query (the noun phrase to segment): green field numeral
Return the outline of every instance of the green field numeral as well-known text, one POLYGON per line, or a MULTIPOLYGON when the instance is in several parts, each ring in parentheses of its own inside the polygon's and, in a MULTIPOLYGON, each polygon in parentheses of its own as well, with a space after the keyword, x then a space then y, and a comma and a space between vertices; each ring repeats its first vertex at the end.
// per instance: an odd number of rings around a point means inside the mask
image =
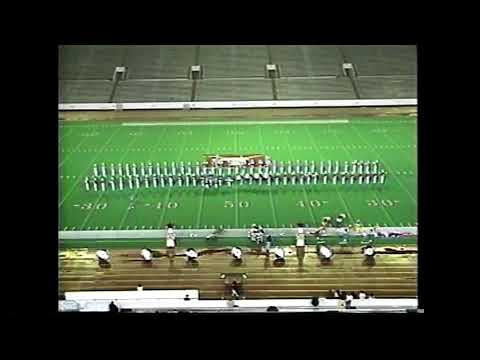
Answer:
POLYGON ((96 205, 95 205, 91 203, 83 203, 80 208, 83 210, 90 210, 94 209, 97 210, 101 210, 105 209, 108 205, 107 203, 100 203, 96 205))
MULTIPOLYGON (((235 206, 235 202, 227 200, 224 203, 224 207, 227 208, 234 208, 235 206)), ((238 207, 243 208, 248 208, 250 204, 249 203, 248 201, 241 201, 238 203, 238 207)))
POLYGON ((182 131, 178 131, 177 134, 178 135, 193 135, 193 134, 192 130, 180 130, 182 131))
POLYGON ((376 200, 367 200, 367 202, 368 206, 372 206, 376 207, 380 206, 385 207, 392 207, 399 204, 399 201, 397 200, 380 200, 380 202, 379 202, 376 200))
POLYGON ((279 135, 286 134, 290 135, 290 134, 294 132, 290 130, 286 130, 280 129, 282 130, 275 130, 274 133, 277 134, 281 134, 279 135))
POLYGON ((310 200, 310 201, 306 203, 302 200, 301 200, 297 202, 297 206, 304 208, 308 205, 311 207, 321 207, 323 203, 324 204, 328 202, 327 201, 315 200, 310 200))
POLYGON ((170 202, 166 203, 166 205, 161 202, 159 202, 156 207, 157 209, 161 209, 161 208, 165 207, 169 209, 174 209, 178 207, 179 206, 177 202, 170 202))
POLYGON ((236 130, 227 130, 227 135, 243 135, 245 134, 244 131, 236 130))

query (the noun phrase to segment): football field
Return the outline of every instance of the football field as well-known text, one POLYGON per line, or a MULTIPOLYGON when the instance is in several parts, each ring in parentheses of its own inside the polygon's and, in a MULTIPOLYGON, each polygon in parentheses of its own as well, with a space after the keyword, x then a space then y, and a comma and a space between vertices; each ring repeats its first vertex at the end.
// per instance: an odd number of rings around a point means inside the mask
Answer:
POLYGON ((59 231, 164 229, 166 223, 174 223, 178 229, 231 228, 247 228, 253 223, 276 228, 293 227, 299 222, 312 226, 319 226, 323 216, 336 217, 340 212, 347 215, 347 225, 359 220, 366 226, 417 226, 417 141, 416 118, 398 116, 394 117, 348 117, 332 120, 294 118, 280 120, 249 118, 233 121, 229 119, 165 122, 143 121, 61 121, 59 127, 59 162, 58 166, 59 184, 59 231), (382 185, 365 184, 267 185, 236 185, 214 189, 195 187, 149 188, 97 191, 85 191, 84 177, 92 175, 93 164, 188 162, 203 161, 203 154, 247 154, 263 153, 278 161, 347 161, 360 160, 379 161, 387 172, 386 183, 382 185))

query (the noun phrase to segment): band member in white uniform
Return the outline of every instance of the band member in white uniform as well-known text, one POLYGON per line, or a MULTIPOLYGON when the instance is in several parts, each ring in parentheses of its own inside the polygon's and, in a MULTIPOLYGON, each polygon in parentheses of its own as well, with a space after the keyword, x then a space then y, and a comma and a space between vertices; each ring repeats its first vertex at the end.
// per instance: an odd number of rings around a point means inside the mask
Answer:
POLYGON ((369 258, 373 258, 375 255, 376 254, 375 249, 372 245, 366 245, 362 250, 363 254, 367 257, 369 258))
POLYGON ((187 260, 188 262, 197 261, 198 255, 196 251, 192 248, 190 248, 186 250, 185 255, 187 256, 187 260))
POLYGON ((143 248, 141 251, 141 255, 144 260, 145 261, 149 262, 152 261, 153 255, 151 250, 147 248, 143 248))
POLYGON ((328 247, 324 245, 321 245, 319 249, 319 253, 323 260, 331 260, 333 256, 333 251, 328 247))
POLYGON ((273 252, 275 256, 275 260, 278 261, 284 261, 285 259, 285 252, 282 248, 278 247, 276 248, 275 248, 273 252))
POLYGON ((235 261, 236 260, 241 260, 242 256, 242 252, 240 248, 238 247, 233 247, 231 251, 231 254, 235 261))
POLYGON ((99 262, 110 263, 111 259, 110 255, 108 250, 104 249, 103 249, 96 251, 96 256, 99 262))

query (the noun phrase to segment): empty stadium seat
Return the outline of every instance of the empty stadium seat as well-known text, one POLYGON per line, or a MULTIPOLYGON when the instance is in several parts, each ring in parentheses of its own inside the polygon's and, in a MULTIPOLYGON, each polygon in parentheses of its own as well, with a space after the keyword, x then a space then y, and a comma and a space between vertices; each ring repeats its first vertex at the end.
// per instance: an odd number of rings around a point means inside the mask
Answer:
POLYGON ((59 80, 59 103, 103 103, 108 101, 112 91, 113 82, 108 80, 59 80))
POLYGON ((342 58, 337 46, 331 45, 276 45, 271 46, 272 58, 272 62, 279 65, 280 69, 280 73, 282 77, 296 77, 319 76, 334 76, 342 74, 342 58))
POLYGON ((111 80, 116 66, 122 65, 126 49, 124 46, 118 45, 66 45, 59 48, 59 79, 66 80, 111 80))
POLYGON ((301 79, 290 78, 286 79, 277 79, 278 97, 279 100, 307 100, 340 99, 356 99, 355 94, 349 78, 335 78, 313 79, 301 79))
POLYGON ((191 45, 137 45, 128 47, 125 59, 125 63, 128 68, 128 79, 170 79, 179 78, 184 79, 188 78, 189 67, 194 64, 195 50, 195 46, 191 45))
POLYGON ((358 76, 405 75, 416 75, 416 47, 411 45, 350 45, 341 47, 348 61, 354 64, 358 76))
POLYGON ((240 100, 273 100, 272 84, 270 79, 238 79, 232 80, 228 79, 207 79, 197 82, 197 93, 195 101, 214 101, 231 100, 235 101, 240 100))
POLYGON ((355 79, 360 96, 363 99, 372 99, 381 98, 385 99, 406 98, 417 98, 417 81, 415 76, 398 76, 396 77, 359 77, 355 79))
POLYGON ((199 62, 204 68, 204 78, 226 78, 249 77, 265 77, 265 66, 268 61, 267 49, 266 45, 201 45, 199 51, 199 62))
POLYGON ((115 91, 114 102, 163 102, 190 101, 192 88, 192 81, 188 80, 148 81, 129 80, 125 81, 120 81, 115 91))

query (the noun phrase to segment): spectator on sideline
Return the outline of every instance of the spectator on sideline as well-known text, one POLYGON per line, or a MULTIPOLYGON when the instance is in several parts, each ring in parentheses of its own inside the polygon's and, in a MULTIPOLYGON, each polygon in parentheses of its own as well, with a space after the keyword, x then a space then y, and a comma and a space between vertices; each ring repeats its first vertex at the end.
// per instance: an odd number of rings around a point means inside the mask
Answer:
POLYGON ((140 284, 138 284, 137 289, 137 291, 143 291, 143 286, 140 284))
POLYGON ((354 298, 353 292, 347 295, 346 296, 345 302, 346 306, 346 308, 350 308, 351 307, 351 303, 354 298))
POLYGON ((118 306, 113 302, 115 301, 111 301, 111 303, 109 305, 109 312, 114 313, 118 313, 119 311, 119 310, 118 306))
POLYGON ((184 301, 188 301, 191 300, 188 294, 186 294, 184 298, 184 301))
POLYGON ((167 254, 169 258, 173 258, 175 255, 176 238, 173 229, 173 225, 168 225, 170 226, 167 226, 166 245, 167 249, 167 254))
POLYGON ((367 297, 366 293, 362 290, 362 291, 359 292, 359 299, 366 299, 367 297))

